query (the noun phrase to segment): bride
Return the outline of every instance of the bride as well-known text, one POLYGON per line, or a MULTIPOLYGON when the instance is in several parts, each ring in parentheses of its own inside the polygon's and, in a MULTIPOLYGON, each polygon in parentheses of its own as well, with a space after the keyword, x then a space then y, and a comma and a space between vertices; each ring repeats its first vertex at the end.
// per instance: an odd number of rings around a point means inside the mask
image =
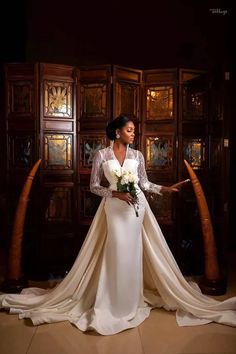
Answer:
POLYGON ((202 294, 200 289, 196 283, 186 281, 179 268, 167 244, 155 217, 150 208, 142 190, 150 191, 161 195, 166 192, 177 192, 186 181, 174 185, 169 187, 157 185, 148 181, 144 160, 142 153, 129 147, 133 143, 135 131, 134 123, 126 116, 119 116, 108 125, 106 130, 108 138, 115 142, 111 146, 98 151, 94 157, 91 175, 90 186, 91 192, 103 197, 83 244, 71 270, 61 283, 52 289, 26 288, 19 294, 0 294, 0 307, 9 309, 10 313, 19 314, 19 318, 30 318, 34 325, 68 320, 82 331, 94 330, 103 335, 111 335, 139 325, 149 316, 151 309, 163 307, 167 310, 176 311, 176 319, 179 326, 203 325, 211 322, 215 322, 236 327, 236 296, 221 302, 202 294), (101 185, 103 173, 110 184, 108 188, 101 185), (131 185, 129 192, 124 189, 131 185))

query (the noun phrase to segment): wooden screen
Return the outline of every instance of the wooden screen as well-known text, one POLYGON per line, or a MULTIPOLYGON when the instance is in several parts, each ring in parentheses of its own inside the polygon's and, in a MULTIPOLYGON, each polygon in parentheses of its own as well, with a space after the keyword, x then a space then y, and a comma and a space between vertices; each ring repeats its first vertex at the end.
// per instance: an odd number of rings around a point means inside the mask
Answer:
POLYGON ((69 268, 73 261, 74 257, 73 251, 77 234, 76 207, 76 170, 77 166, 76 157, 76 103, 75 98, 77 91, 77 84, 79 80, 79 71, 72 67, 60 65, 46 64, 40 64, 39 68, 40 74, 39 91, 40 101, 40 155, 43 159, 40 178, 41 178, 41 187, 42 207, 41 211, 42 225, 41 243, 42 247, 41 251, 43 264, 55 271, 63 258, 64 267, 69 268), (50 253, 45 252, 45 249, 50 249, 53 243, 55 254, 52 261, 50 253))
POLYGON ((112 79, 113 85, 113 116, 114 118, 122 114, 123 114, 129 117, 134 121, 135 127, 135 140, 132 147, 136 149, 140 149, 141 136, 140 138, 141 115, 141 101, 142 79, 142 71, 124 67, 118 66, 113 66, 113 75, 112 79))
MULTIPOLYGON (((80 116, 78 116, 78 129, 77 133, 78 145, 78 172, 77 189, 79 206, 78 211, 78 218, 80 225, 89 225, 102 198, 91 193, 89 189, 90 174, 92 165, 93 158, 98 150, 107 146, 108 142, 106 138, 105 130, 107 123, 111 118, 111 66, 97 66, 90 68, 81 68, 80 89, 78 92, 77 100, 80 105, 80 116)), ((84 235, 80 236, 83 238, 88 228, 84 227, 84 235)))
MULTIPOLYGON (((7 153, 5 177, 7 181, 6 196, 8 203, 8 209, 13 214, 21 186, 26 175, 33 163, 41 156, 43 161, 36 179, 32 193, 30 211, 26 227, 26 245, 25 267, 39 273, 64 272, 69 269, 83 241, 101 199, 89 191, 89 182, 93 158, 96 152, 109 144, 105 134, 105 129, 108 122, 122 113, 132 118, 136 126, 136 137, 133 147, 142 150, 146 161, 146 168, 150 181, 160 184, 169 185, 188 177, 183 158, 187 160, 196 172, 204 188, 216 228, 219 241, 223 239, 227 223, 227 188, 218 188, 227 173, 227 139, 223 139, 225 129, 222 95, 223 88, 215 86, 210 91, 207 73, 195 70, 176 69, 140 70, 118 66, 107 65, 77 68, 69 66, 43 63, 39 64, 7 64, 6 69, 6 111, 7 153), (209 108, 209 94, 212 103, 209 108), (36 269, 39 263, 41 269, 36 269)), ((190 185, 177 195, 166 195, 162 197, 146 193, 147 198, 169 244, 183 270, 200 273, 202 264, 201 232, 196 200, 190 185)), ((10 213, 7 217, 10 229, 12 217, 10 213)))
MULTIPOLYGON (((33 64, 8 64, 5 68, 6 88, 5 97, 6 103, 5 114, 6 120, 5 124, 6 130, 6 158, 4 167, 5 173, 5 189, 4 191, 6 203, 5 209, 6 222, 8 223, 6 239, 8 244, 9 242, 12 230, 12 224, 21 189, 29 171, 38 158, 38 148, 39 144, 38 137, 39 132, 38 115, 38 66, 33 64)), ((40 203, 37 192, 39 185, 39 174, 37 174, 33 186, 28 204, 28 208, 26 222, 25 240, 28 240, 27 247, 24 251, 24 264, 26 264, 31 260, 32 265, 36 259, 31 256, 39 246, 39 231, 40 218, 35 211, 40 209, 40 203)))

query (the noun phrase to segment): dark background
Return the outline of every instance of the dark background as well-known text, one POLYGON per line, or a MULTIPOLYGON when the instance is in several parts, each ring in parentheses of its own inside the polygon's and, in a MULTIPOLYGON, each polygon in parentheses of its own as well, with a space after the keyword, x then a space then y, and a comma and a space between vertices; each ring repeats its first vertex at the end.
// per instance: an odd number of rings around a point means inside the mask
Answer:
POLYGON ((236 203, 236 193, 235 182, 236 178, 235 163, 236 146, 234 134, 235 130, 235 114, 233 89, 234 85, 233 49, 234 41, 231 34, 233 29, 234 11, 229 1, 174 0, 158 1, 125 1, 121 0, 109 1, 93 0, 89 1, 69 0, 65 1, 45 0, 16 0, 7 2, 1 8, 1 68, 0 83, 1 91, 0 108, 3 113, 4 101, 3 95, 4 89, 3 70, 4 62, 48 62, 73 65, 77 66, 99 64, 117 64, 142 69, 177 67, 208 70, 215 77, 224 80, 224 72, 230 72, 230 120, 230 180, 225 182, 230 184, 231 195, 230 206, 231 224, 232 232, 236 231, 233 220, 236 203))
POLYGON ((232 56, 233 44, 230 40, 231 22, 233 15, 233 9, 228 1, 193 1, 189 0, 159 1, 132 1, 128 0, 106 1, 102 0, 94 1, 69 0, 65 1, 45 0, 14 0, 5 4, 6 9, 2 13, 2 49, 3 61, 38 61, 77 65, 104 64, 117 64, 141 68, 177 67, 212 68, 223 68, 228 71, 232 65, 232 56), (212 9, 226 11, 226 14, 213 13, 212 9))

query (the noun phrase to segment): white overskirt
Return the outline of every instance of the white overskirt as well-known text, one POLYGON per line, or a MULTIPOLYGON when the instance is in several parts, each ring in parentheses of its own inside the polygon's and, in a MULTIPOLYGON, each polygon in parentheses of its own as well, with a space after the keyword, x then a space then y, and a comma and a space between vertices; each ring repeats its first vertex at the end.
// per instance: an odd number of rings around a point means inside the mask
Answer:
POLYGON ((0 307, 9 309, 10 313, 19 314, 19 318, 30 318, 34 325, 68 320, 83 331, 94 330, 103 335, 111 335, 139 325, 148 317, 152 308, 162 307, 168 310, 176 311, 176 319, 179 326, 187 326, 200 325, 215 322, 236 327, 236 296, 223 301, 218 301, 203 294, 197 284, 184 278, 170 250, 158 224, 142 191, 139 196, 139 216, 135 216, 134 207, 116 198, 103 198, 72 268, 65 278, 54 289, 25 288, 20 294, 0 294, 0 307))

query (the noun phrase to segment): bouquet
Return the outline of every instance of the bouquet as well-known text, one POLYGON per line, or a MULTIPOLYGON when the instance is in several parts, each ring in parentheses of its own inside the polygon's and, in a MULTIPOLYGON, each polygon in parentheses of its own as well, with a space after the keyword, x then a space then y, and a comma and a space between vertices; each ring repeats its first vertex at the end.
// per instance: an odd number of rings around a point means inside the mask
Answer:
POLYGON ((133 204, 136 216, 138 217, 138 208, 139 210, 138 201, 138 193, 135 184, 137 184, 139 180, 138 176, 134 174, 130 171, 125 171, 121 172, 117 170, 113 170, 113 175, 115 176, 117 184, 117 191, 121 192, 130 193, 134 199, 134 204, 133 204))

